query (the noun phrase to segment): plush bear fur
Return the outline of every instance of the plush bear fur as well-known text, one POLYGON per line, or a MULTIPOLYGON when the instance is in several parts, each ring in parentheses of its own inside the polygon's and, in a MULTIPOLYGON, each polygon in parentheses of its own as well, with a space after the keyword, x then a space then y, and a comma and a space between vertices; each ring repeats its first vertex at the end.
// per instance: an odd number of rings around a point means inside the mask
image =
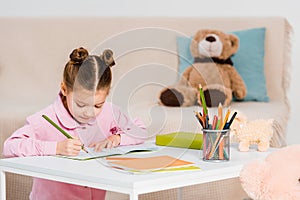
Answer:
POLYGON ((221 31, 204 29, 205 30, 200 30, 196 33, 190 46, 191 52, 195 60, 195 63, 187 68, 183 73, 180 80, 176 84, 161 91, 160 97, 160 101, 163 105, 170 106, 190 106, 195 105, 197 101, 199 84, 202 85, 207 105, 210 107, 218 106, 221 102, 224 106, 228 106, 232 100, 232 94, 238 99, 243 99, 246 95, 246 87, 244 81, 234 67, 230 57, 237 52, 239 45, 239 39, 234 35, 225 33, 221 31))
POLYGON ((254 160, 246 164, 242 169, 240 173, 240 178, 241 184, 248 196, 255 200, 300 200, 300 158, 300 144, 297 145, 291 145, 275 151, 270 154, 263 160, 254 160))

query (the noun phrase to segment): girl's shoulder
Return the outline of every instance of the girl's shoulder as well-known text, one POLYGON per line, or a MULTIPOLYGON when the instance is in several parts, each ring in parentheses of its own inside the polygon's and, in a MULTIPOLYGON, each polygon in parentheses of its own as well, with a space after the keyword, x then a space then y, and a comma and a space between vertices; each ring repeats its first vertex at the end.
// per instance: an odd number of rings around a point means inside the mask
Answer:
POLYGON ((54 111, 54 107, 51 103, 51 105, 49 105, 41 110, 38 111, 33 114, 28 116, 26 119, 26 121, 32 124, 40 125, 41 123, 45 122, 45 120, 42 116, 42 115, 46 115, 50 118, 52 118, 56 117, 55 110, 54 111))
POLYGON ((68 112, 65 108, 62 102, 60 95, 58 95, 54 102, 41 110, 40 110, 26 118, 28 119, 26 120, 33 121, 48 123, 42 116, 43 115, 45 115, 51 119, 56 122, 57 120, 57 118, 62 118, 66 116, 68 112))

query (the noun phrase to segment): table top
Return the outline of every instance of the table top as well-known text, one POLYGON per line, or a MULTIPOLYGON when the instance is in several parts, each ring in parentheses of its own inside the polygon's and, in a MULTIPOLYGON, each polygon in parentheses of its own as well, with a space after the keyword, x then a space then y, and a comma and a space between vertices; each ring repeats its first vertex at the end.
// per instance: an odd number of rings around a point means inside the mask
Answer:
MULTIPOLYGON (((239 152, 236 146, 232 145, 230 149, 230 161, 218 162, 208 162, 202 160, 202 151, 198 150, 158 146, 158 151, 147 153, 147 156, 162 155, 170 155, 174 157, 193 162, 202 169, 201 170, 193 171, 160 172, 156 172, 141 174, 130 174, 105 166, 100 159, 94 159, 85 161, 81 161, 52 156, 36 156, 28 157, 8 158, 0 160, 0 169, 3 171, 43 178, 92 187, 129 194, 133 192, 140 194, 168 189, 181 187, 231 178, 238 177, 243 165, 250 161, 257 158, 262 159, 275 149, 271 149, 267 152, 259 152, 251 148, 249 152, 239 152)), ((145 156, 143 153, 130 156, 145 156)), ((154 146, 155 144, 150 144, 154 146)))

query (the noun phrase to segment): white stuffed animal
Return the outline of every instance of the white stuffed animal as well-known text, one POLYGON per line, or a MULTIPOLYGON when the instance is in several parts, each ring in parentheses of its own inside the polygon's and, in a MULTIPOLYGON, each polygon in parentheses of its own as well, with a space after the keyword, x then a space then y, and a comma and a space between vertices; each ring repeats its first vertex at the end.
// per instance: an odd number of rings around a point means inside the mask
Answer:
POLYGON ((232 141, 236 141, 239 142, 239 150, 242 151, 249 151, 249 149, 250 145, 255 144, 257 145, 259 151, 267 151, 270 146, 270 142, 273 135, 273 124, 274 120, 272 119, 259 119, 251 121, 248 121, 246 116, 242 113, 239 111, 237 111, 237 115, 231 126, 231 135, 233 136, 232 141))

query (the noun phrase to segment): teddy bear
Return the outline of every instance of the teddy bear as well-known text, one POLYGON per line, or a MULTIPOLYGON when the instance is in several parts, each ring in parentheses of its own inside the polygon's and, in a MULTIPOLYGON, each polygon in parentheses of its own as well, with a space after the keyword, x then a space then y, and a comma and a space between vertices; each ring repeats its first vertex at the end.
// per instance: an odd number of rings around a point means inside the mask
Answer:
POLYGON ((243 166, 239 176, 240 181, 243 188, 249 197, 255 200, 300 200, 300 158, 299 160, 300 152, 300 144, 293 144, 295 145, 290 145, 270 153, 264 160, 258 159, 251 161, 243 166))
POLYGON ((190 106, 195 105, 199 96, 199 83, 202 86, 207 106, 212 107, 218 106, 220 102, 223 106, 227 106, 232 102, 232 93, 237 100, 242 100, 246 95, 247 90, 244 82, 241 76, 233 66, 233 62, 231 60, 231 56, 237 52, 239 45, 239 41, 238 37, 232 34, 228 34, 219 30, 201 29, 194 36, 190 46, 191 53, 194 58, 194 64, 186 68, 181 76, 179 81, 174 85, 163 89, 160 93, 159 98, 162 105, 175 107, 182 106, 190 106))
POLYGON ((239 150, 245 152, 245 151, 249 151, 249 147, 254 144, 257 145, 257 149, 260 151, 266 151, 269 149, 274 130, 273 125, 274 120, 272 119, 258 119, 250 121, 248 121, 247 117, 242 112, 238 111, 235 111, 238 113, 235 118, 230 128, 231 140, 232 143, 237 142, 239 143, 239 147, 238 145, 239 150))

